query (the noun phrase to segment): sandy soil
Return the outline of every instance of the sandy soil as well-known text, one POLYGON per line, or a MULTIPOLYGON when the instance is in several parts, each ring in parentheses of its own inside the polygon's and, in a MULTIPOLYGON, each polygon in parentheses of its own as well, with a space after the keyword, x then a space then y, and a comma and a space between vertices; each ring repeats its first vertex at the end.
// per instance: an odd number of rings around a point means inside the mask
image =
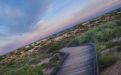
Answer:
POLYGON ((100 75, 121 75, 121 60, 119 61, 114 65, 110 67, 103 71, 100 75))
POLYGON ((40 61, 37 65, 40 65, 44 63, 48 63, 51 58, 52 57, 48 58, 47 58, 40 61))
POLYGON ((43 70, 44 74, 45 75, 49 75, 52 71, 54 68, 54 67, 46 69, 43 70))

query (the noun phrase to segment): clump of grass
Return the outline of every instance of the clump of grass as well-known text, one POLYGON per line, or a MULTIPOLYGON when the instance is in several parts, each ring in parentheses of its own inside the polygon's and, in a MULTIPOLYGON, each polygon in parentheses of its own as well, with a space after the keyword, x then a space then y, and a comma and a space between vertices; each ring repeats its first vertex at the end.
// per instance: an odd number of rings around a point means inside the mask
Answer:
POLYGON ((62 48, 61 45, 57 44, 56 44, 52 46, 51 46, 49 50, 47 51, 50 53, 56 52, 58 50, 62 48))
POLYGON ((109 54, 105 54, 103 55, 102 55, 99 57, 98 58, 99 70, 100 72, 107 68, 108 67, 109 67, 117 62, 118 58, 116 56, 109 54))
POLYGON ((2 56, 0 56, 0 61, 4 59, 4 57, 2 56))
POLYGON ((14 52, 9 53, 12 55, 13 55, 16 53, 14 52))
POLYGON ((48 63, 43 63, 42 66, 43 68, 47 68, 54 67, 56 65, 58 58, 56 57, 54 57, 50 59, 48 63))
POLYGON ((118 46, 117 49, 118 52, 121 52, 121 46, 118 46))
POLYGON ((39 58, 35 58, 29 61, 30 64, 35 64, 39 63, 40 59, 39 58))
POLYGON ((117 42, 102 42, 98 44, 103 45, 107 46, 106 47, 106 48, 110 48, 115 46, 117 42))
POLYGON ((16 62, 11 60, 7 65, 7 66, 11 66, 15 64, 16 64, 16 62))
POLYGON ((16 52, 15 55, 21 55, 21 53, 20 52, 16 52))
POLYGON ((4 75, 43 75, 42 68, 41 66, 34 66, 34 67, 27 64, 22 67, 16 70, 11 70, 5 73, 4 75))

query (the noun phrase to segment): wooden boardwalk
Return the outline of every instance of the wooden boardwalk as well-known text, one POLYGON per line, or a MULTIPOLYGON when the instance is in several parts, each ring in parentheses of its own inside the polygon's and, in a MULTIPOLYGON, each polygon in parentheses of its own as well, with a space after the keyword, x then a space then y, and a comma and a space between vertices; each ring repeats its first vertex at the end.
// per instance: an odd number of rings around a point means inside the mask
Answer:
POLYGON ((56 72, 55 75, 97 75, 97 64, 96 57, 95 46, 92 44, 85 44, 80 46, 74 47, 67 47, 60 50, 60 52, 67 52, 69 54, 65 60, 56 72))

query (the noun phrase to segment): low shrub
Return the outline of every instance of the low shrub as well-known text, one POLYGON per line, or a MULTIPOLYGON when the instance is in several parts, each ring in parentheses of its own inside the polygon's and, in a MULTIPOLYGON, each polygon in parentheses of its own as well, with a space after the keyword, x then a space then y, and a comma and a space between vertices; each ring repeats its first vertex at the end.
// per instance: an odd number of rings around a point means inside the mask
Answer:
POLYGON ((121 46, 118 46, 117 49, 118 53, 119 52, 121 51, 121 46))
POLYGON ((103 55, 102 55, 99 57, 98 58, 99 71, 101 72, 102 71, 108 67, 109 67, 117 62, 118 58, 116 56, 109 54, 105 54, 103 55))
POLYGON ((56 65, 58 58, 56 57, 54 57, 50 59, 48 63, 43 63, 42 66, 43 68, 47 68, 54 67, 56 65))
POLYGON ((13 61, 10 61, 7 65, 7 66, 11 66, 15 64, 17 62, 13 61))
POLYGON ((117 42, 101 42, 100 45, 104 45, 108 48, 114 47, 115 46, 117 42))
POLYGON ((9 53, 12 55, 13 55, 16 53, 14 52, 9 53))
POLYGON ((2 56, 0 56, 0 61, 4 59, 4 57, 2 56))
POLYGON ((16 52, 15 55, 20 55, 21 53, 20 52, 16 52))
POLYGON ((58 44, 54 44, 56 45, 51 46, 49 50, 47 51, 50 53, 56 52, 58 50, 62 48, 62 46, 58 44))
POLYGON ((39 63, 40 59, 36 58, 33 59, 28 62, 31 64, 35 64, 39 63))
POLYGON ((5 73, 4 75, 43 75, 42 68, 41 66, 34 66, 34 67, 27 64, 22 67, 16 70, 11 70, 5 73))

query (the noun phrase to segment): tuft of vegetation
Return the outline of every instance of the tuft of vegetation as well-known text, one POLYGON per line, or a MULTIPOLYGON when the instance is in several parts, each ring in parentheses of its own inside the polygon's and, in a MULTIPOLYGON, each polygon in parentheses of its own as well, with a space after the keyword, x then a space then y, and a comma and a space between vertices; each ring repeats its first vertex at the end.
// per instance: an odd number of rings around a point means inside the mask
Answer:
POLYGON ((121 52, 121 46, 118 46, 117 49, 118 52, 121 52))
POLYGON ((47 51, 50 53, 55 52, 62 48, 62 46, 58 44, 54 44, 56 45, 51 46, 49 50, 47 51))
POLYGON ((34 67, 27 64, 22 67, 16 70, 11 70, 5 73, 4 75, 43 75, 42 68, 41 66, 34 66, 34 67))
POLYGON ((118 58, 116 56, 109 54, 103 54, 105 55, 100 55, 102 56, 98 57, 98 64, 99 66, 98 65, 99 68, 100 73, 102 71, 108 67, 109 67, 117 62, 118 58))
POLYGON ((7 65, 7 66, 11 66, 17 63, 14 61, 10 61, 7 65))
POLYGON ((58 58, 56 57, 54 57, 50 59, 48 63, 43 63, 42 66, 43 68, 47 68, 54 67, 56 65, 58 58))
POLYGON ((4 57, 2 56, 0 56, 0 61, 4 59, 4 57))
POLYGON ((31 60, 28 62, 31 64, 36 64, 40 62, 40 59, 39 58, 35 58, 31 60))

